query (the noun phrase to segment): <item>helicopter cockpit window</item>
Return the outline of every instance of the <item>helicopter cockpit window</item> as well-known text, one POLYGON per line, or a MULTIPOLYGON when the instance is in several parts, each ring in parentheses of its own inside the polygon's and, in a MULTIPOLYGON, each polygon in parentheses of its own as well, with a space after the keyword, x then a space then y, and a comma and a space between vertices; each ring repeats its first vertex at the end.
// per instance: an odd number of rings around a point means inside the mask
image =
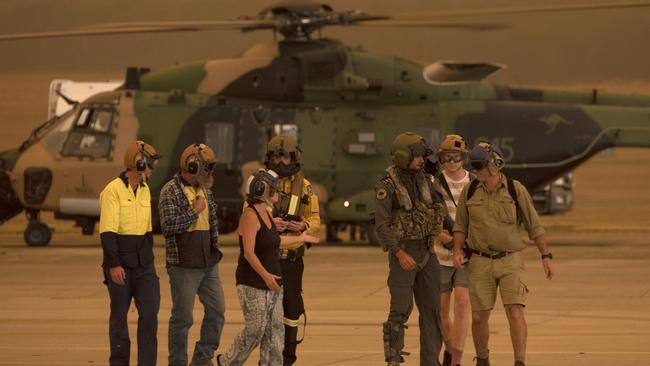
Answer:
POLYGON ((110 132, 111 125, 114 117, 114 112, 109 109, 100 109, 84 108, 79 113, 72 129, 63 147, 62 155, 67 156, 89 157, 94 159, 105 158, 109 157, 110 153, 111 143, 112 136, 110 132))
POLYGON ((112 111, 102 110, 94 110, 85 108, 81 111, 78 118, 76 123, 76 127, 89 128, 96 131, 104 132, 108 132, 112 118, 112 111))
POLYGON ((297 141, 299 141, 298 136, 298 126, 295 124, 290 124, 276 123, 273 127, 273 132, 274 136, 281 135, 289 136, 290 137, 297 141))
POLYGON ((205 126, 205 132, 206 144, 212 148, 218 159, 218 163, 229 165, 233 163, 234 157, 235 127, 232 123, 220 122, 208 122, 205 126))
POLYGON ((55 154, 61 152, 67 136, 69 131, 73 125, 76 115, 73 111, 69 111, 69 112, 61 116, 60 118, 51 129, 44 134, 43 141, 45 148, 55 154))

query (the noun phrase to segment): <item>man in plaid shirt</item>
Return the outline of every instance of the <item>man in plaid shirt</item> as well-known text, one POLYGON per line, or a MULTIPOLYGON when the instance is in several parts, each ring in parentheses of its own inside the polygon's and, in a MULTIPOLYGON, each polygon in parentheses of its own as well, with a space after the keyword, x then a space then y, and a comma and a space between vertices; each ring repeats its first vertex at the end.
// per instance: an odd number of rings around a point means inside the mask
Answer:
POLYGON ((187 365, 187 339, 189 329, 193 323, 192 311, 197 294, 204 307, 204 315, 201 327, 200 340, 196 343, 190 366, 211 366, 214 353, 218 347, 224 321, 225 303, 218 267, 222 254, 218 247, 217 208, 212 196, 213 170, 216 163, 215 155, 211 148, 203 144, 192 144, 185 149, 181 156, 180 163, 181 170, 162 188, 159 201, 159 211, 162 231, 166 242, 166 263, 169 276, 173 306, 169 322, 168 361, 169 366, 187 365))

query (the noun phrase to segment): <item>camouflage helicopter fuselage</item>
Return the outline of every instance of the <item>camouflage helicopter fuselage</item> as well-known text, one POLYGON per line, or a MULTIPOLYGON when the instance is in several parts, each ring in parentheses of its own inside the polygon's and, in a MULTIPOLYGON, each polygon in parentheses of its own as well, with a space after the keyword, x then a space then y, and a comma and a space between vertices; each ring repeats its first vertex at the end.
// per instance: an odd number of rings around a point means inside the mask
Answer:
MULTIPOLYGON (((228 231, 235 228, 241 206, 242 166, 260 161, 269 137, 280 132, 296 133, 303 151, 302 158, 303 170, 319 194, 328 222, 367 223, 372 210, 373 188, 390 161, 390 143, 399 132, 417 131, 434 146, 447 133, 459 133, 471 144, 487 139, 500 146, 505 155, 507 175, 523 182, 531 192, 558 178, 603 149, 614 146, 650 147, 650 97, 609 95, 594 90, 587 92, 548 91, 510 87, 483 81, 434 85, 423 78, 423 65, 399 57, 374 55, 329 39, 306 41, 285 41, 259 44, 238 58, 186 64, 143 75, 137 89, 124 89, 95 96, 77 106, 71 114, 79 116, 85 108, 114 110, 107 129, 101 132, 107 147, 101 154, 72 156, 63 153, 69 143, 83 144, 84 131, 72 141, 77 125, 71 127, 66 138, 56 146, 48 146, 48 130, 29 144, 8 167, 16 196, 24 208, 52 210, 68 218, 95 217, 98 210, 96 199, 104 184, 120 172, 125 145, 136 138, 149 142, 164 156, 150 181, 154 196, 165 181, 178 170, 180 152, 191 142, 205 142, 214 149, 220 162, 215 173, 215 197, 219 204, 222 229, 228 231), (51 181, 44 193, 41 185, 29 185, 29 169, 41 167, 51 170, 51 181), (30 188, 41 195, 30 201, 30 188)), ((90 150, 94 141, 85 138, 90 150)))

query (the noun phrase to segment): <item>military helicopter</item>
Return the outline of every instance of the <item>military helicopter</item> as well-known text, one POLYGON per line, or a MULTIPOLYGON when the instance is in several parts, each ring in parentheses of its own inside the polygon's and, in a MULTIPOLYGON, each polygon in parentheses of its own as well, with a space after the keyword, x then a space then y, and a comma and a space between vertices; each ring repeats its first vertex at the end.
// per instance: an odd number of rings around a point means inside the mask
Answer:
MULTIPOLYGON (((149 183, 155 197, 163 183, 177 171, 180 152, 189 144, 200 140, 213 147, 219 159, 214 196, 219 205, 220 231, 234 231, 242 204, 240 189, 245 173, 262 159, 267 140, 275 134, 293 134, 304 148, 301 163, 323 205, 322 212, 331 228, 344 223, 367 225, 374 200, 373 188, 390 160, 390 144, 397 134, 409 130, 422 134, 433 147, 448 133, 462 134, 472 144, 486 139, 500 146, 505 155, 507 175, 521 181, 533 193, 566 174, 598 152, 613 146, 650 147, 650 96, 613 95, 596 90, 581 92, 519 88, 490 82, 485 79, 504 66, 487 63, 438 62, 427 66, 398 57, 376 55, 319 35, 326 26, 390 26, 445 27, 480 30, 501 28, 499 24, 464 22, 444 20, 478 12, 438 13, 439 20, 402 20, 355 11, 336 11, 324 3, 282 2, 266 8, 256 16, 220 21, 184 22, 140 22, 101 24, 67 31, 0 35, 0 41, 38 38, 139 33, 196 31, 210 29, 270 30, 283 39, 255 45, 237 58, 182 64, 154 72, 144 68, 127 68, 124 85, 113 91, 99 93, 81 101, 68 100, 75 108, 40 125, 18 148, 0 153, 0 223, 24 211, 29 221, 23 237, 29 246, 46 246, 52 237, 51 229, 39 219, 39 211, 53 211, 57 218, 75 220, 83 234, 92 235, 99 213, 98 195, 105 184, 122 170, 122 157, 128 143, 137 139, 153 144, 164 156, 149 183)), ((650 2, 633 2, 559 7, 565 11, 624 7, 649 7, 650 2)), ((482 11, 489 14, 553 11, 558 8, 538 8, 482 11)), ((570 195, 570 183, 544 195, 570 195)))

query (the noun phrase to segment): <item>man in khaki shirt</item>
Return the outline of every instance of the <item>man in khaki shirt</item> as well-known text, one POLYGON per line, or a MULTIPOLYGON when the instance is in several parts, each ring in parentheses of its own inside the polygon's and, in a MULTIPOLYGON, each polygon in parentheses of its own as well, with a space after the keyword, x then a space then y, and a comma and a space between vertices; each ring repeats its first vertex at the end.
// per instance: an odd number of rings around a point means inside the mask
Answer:
POLYGON ((470 300, 472 311, 472 331, 477 357, 476 366, 489 366, 488 350, 489 328, 488 320, 496 299, 497 288, 499 290, 509 324, 514 352, 515 366, 525 366, 525 359, 527 336, 527 327, 524 315, 525 302, 528 291, 524 279, 524 260, 521 252, 526 246, 519 234, 519 224, 524 227, 542 255, 542 264, 547 278, 551 279, 554 273, 551 262, 552 256, 548 249, 544 233, 530 196, 525 188, 517 181, 509 181, 501 171, 505 164, 502 153, 498 147, 487 143, 482 143, 473 148, 470 154, 471 165, 475 172, 477 182, 466 186, 460 196, 453 232, 454 244, 454 265, 458 268, 463 268, 463 256, 462 247, 466 239, 473 254, 469 260, 470 283, 470 300))

